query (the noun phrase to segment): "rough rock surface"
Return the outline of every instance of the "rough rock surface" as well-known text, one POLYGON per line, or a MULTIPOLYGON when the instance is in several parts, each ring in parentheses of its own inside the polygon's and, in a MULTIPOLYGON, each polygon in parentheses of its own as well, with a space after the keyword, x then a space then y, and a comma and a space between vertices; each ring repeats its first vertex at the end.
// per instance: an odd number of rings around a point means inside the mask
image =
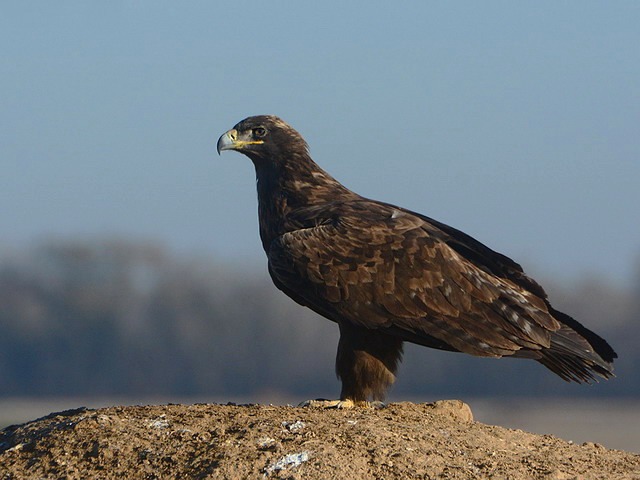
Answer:
POLYGON ((640 455, 608 449, 593 443, 576 445, 548 435, 541 436, 473 421, 470 408, 461 401, 444 401, 431 404, 396 403, 383 409, 363 408, 336 410, 282 406, 214 404, 116 407, 94 410, 80 409, 53 414, 23 425, 8 427, 0 433, 0 479, 57 478, 145 479, 202 478, 251 479, 263 478, 312 479, 434 479, 438 478, 457 479, 640 479, 640 455))

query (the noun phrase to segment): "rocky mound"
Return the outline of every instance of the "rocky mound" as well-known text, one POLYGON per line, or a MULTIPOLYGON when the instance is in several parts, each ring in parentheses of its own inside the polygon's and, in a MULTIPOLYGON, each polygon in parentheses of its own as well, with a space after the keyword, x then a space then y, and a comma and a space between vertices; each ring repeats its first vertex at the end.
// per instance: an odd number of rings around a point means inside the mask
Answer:
POLYGON ((520 478, 563 479, 640 478, 640 455, 608 449, 593 443, 576 445, 548 435, 542 436, 474 422, 469 407, 460 401, 445 401, 432 404, 396 403, 383 409, 361 408, 349 410, 331 410, 282 406, 212 404, 114 407, 95 410, 81 409, 57 413, 23 425, 8 427, 0 433, 0 479, 51 478, 101 478, 105 479, 206 478, 244 479, 252 478, 367 479, 445 478, 450 479, 505 479, 520 478))

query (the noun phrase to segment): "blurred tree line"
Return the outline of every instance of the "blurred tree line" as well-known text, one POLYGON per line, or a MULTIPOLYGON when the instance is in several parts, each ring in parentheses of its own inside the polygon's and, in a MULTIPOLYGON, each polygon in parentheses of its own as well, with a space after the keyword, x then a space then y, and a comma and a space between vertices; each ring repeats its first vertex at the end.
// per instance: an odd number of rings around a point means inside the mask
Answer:
MULTIPOLYGON (((293 303, 273 287, 266 273, 266 265, 252 265, 252 273, 205 258, 182 257, 156 245, 119 241, 89 242, 48 242, 29 249, 4 253, 0 258, 0 396, 161 395, 263 396, 273 393, 304 398, 313 395, 336 397, 340 387, 332 371, 338 336, 336 325, 293 303)), ((635 344, 640 338, 640 325, 636 320, 640 302, 640 269, 635 284, 627 288, 611 285, 594 276, 563 286, 544 281, 553 303, 608 339, 621 356, 616 366, 617 379, 590 387, 569 386, 535 362, 516 360, 486 360, 408 345, 394 397, 409 398, 449 395, 639 395, 640 386, 640 351, 635 344)))

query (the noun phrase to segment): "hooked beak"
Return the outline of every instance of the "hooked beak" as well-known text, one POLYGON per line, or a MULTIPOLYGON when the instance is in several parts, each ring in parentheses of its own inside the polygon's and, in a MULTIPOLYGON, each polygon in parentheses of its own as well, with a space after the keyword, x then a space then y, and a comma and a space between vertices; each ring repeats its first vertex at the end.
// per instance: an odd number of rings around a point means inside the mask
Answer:
POLYGON ((223 134, 218 140, 217 145, 217 150, 218 154, 225 150, 232 150, 236 149, 237 137, 237 130, 231 129, 223 134))

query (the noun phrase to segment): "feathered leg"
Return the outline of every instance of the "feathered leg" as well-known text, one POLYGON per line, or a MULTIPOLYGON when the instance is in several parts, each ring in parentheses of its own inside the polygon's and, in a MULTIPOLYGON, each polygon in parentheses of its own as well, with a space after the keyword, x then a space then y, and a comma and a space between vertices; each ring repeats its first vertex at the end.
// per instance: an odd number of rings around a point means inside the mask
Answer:
POLYGON ((377 401, 383 400, 387 390, 395 381, 395 374, 401 360, 403 351, 402 340, 375 330, 359 327, 344 323, 340 323, 340 339, 338 347, 336 362, 336 372, 342 383, 342 388, 340 400, 344 402, 350 401, 356 403, 365 402, 370 399, 377 401))

